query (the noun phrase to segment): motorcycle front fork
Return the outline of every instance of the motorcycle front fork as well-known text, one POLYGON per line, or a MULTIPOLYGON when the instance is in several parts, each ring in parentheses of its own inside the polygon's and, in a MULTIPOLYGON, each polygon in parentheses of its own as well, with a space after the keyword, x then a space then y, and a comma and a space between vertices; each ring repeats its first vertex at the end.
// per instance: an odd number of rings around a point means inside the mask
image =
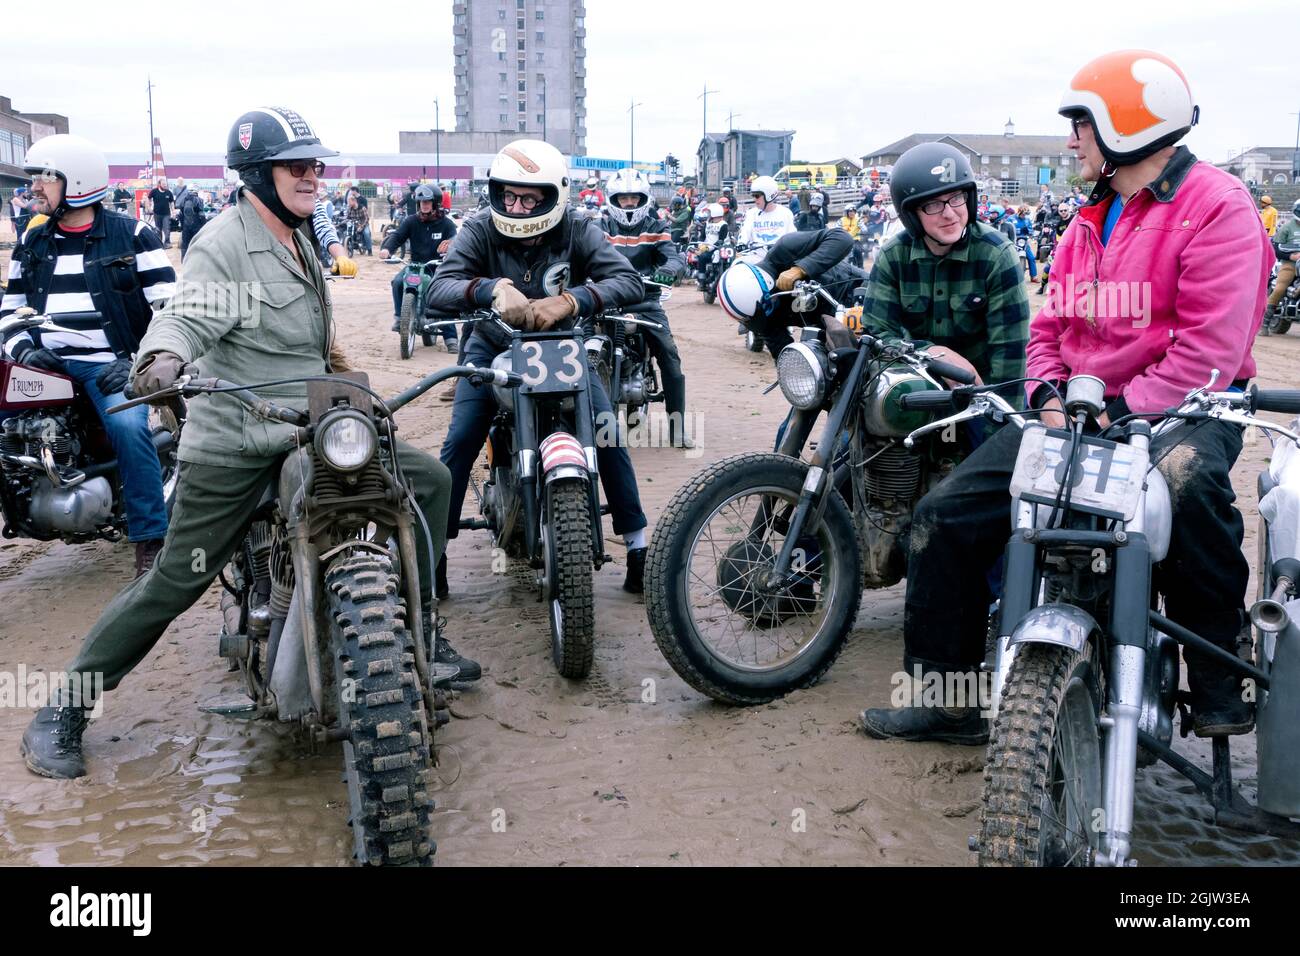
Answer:
POLYGON ((1103 803, 1101 817, 1093 825, 1101 827, 1100 851, 1096 862, 1101 865, 1122 866, 1129 865, 1134 809, 1139 722, 1144 694, 1146 649, 1141 646, 1118 644, 1112 646, 1109 673, 1107 712, 1098 720, 1105 734, 1102 758, 1103 803))

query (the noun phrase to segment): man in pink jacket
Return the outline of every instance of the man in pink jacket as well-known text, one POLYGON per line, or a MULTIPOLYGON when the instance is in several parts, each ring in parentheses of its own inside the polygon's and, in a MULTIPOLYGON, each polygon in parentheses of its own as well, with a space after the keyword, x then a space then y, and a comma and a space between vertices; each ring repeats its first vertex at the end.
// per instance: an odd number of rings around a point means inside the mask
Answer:
MULTIPOLYGON (((1264 310, 1272 251, 1251 197, 1241 182, 1175 145, 1199 118, 1186 79, 1171 60, 1150 51, 1126 50, 1098 57, 1076 73, 1059 111, 1072 122, 1067 146, 1078 156, 1082 177, 1098 185, 1057 246, 1046 305, 1031 323, 1027 373, 1062 387, 1071 375, 1090 374, 1105 382, 1107 407, 1099 423, 1103 427, 1128 414, 1155 414, 1180 404, 1188 391, 1208 383, 1213 368, 1220 371, 1219 387, 1244 387, 1257 370, 1250 350, 1264 310)), ((917 507, 913 521, 905 614, 905 670, 963 675, 983 661, 989 593, 983 571, 996 562, 1010 532, 1008 487, 1019 447, 1020 430, 1007 426, 985 443, 917 507)), ((1168 557, 1154 571, 1169 617, 1231 652, 1244 622, 1244 600, 1249 568, 1241 552, 1243 524, 1228 475, 1242 447, 1241 428, 1218 421, 1183 426, 1153 442, 1151 451, 1171 490, 1173 525, 1168 557)), ((1194 729, 1198 736, 1246 733, 1254 720, 1236 677, 1203 656, 1187 651, 1194 729)), ((976 744, 987 738, 987 726, 976 707, 869 709, 861 715, 866 732, 878 738, 927 739, 976 744)), ((1058 401, 1046 385, 1030 383, 1029 398, 1050 428, 1065 424, 1058 401)))

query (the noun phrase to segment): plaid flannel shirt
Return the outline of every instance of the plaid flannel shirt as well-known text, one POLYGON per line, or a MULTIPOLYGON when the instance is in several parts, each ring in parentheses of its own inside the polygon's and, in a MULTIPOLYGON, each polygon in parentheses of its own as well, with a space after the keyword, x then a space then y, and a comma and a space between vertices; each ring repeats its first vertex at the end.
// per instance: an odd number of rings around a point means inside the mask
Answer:
MULTIPOLYGON (((923 348, 933 345, 948 347, 969 360, 986 384, 1024 377, 1029 316, 1024 278, 1015 247, 999 232, 979 222, 970 227, 967 238, 940 258, 904 231, 883 247, 872 269, 862 316, 864 331, 886 340, 908 340, 923 348)), ((1012 392, 1003 397, 1013 400, 1012 392)))

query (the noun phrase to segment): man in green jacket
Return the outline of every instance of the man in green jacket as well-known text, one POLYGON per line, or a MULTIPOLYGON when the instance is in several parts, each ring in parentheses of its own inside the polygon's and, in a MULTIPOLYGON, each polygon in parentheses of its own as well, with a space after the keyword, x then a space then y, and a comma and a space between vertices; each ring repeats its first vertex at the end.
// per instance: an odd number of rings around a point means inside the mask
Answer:
MULTIPOLYGON (((324 374, 347 369, 335 344, 330 298, 308 235, 300 227, 312 217, 322 157, 338 154, 323 147, 304 119, 288 109, 258 109, 240 116, 229 133, 227 165, 240 171, 244 184, 235 204, 203 230, 190 247, 179 292, 151 324, 138 349, 131 385, 137 394, 150 394, 174 384, 186 363, 196 363, 202 375, 249 383, 324 374)), ((84 676, 69 686, 95 686, 93 675, 103 674, 102 688, 111 691, 148 653, 173 620, 199 600, 240 542, 267 486, 294 445, 294 426, 256 419, 228 395, 195 398, 181 439, 178 495, 165 541, 152 570, 117 595, 91 628, 67 673, 84 676)), ((85 773, 81 739, 93 701, 59 699, 37 712, 20 745, 29 769, 45 777, 72 778, 85 773)), ((435 458, 398 441, 398 458, 434 537, 435 557, 443 550, 451 475, 435 458)), ((273 402, 306 410, 306 383, 256 389, 273 402)), ((432 581, 426 548, 417 548, 427 634, 432 581)), ((478 666, 460 658, 443 640, 434 659, 461 667, 461 680, 478 666)))

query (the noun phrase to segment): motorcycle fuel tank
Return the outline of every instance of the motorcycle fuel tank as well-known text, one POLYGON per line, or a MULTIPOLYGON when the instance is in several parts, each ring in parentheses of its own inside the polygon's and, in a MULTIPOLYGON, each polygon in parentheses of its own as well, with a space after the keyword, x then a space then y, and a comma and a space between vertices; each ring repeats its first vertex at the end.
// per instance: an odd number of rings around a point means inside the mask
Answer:
POLYGON ((71 404, 75 398, 75 383, 71 378, 57 373, 31 368, 9 360, 0 358, 0 410, 19 410, 29 408, 71 404))

